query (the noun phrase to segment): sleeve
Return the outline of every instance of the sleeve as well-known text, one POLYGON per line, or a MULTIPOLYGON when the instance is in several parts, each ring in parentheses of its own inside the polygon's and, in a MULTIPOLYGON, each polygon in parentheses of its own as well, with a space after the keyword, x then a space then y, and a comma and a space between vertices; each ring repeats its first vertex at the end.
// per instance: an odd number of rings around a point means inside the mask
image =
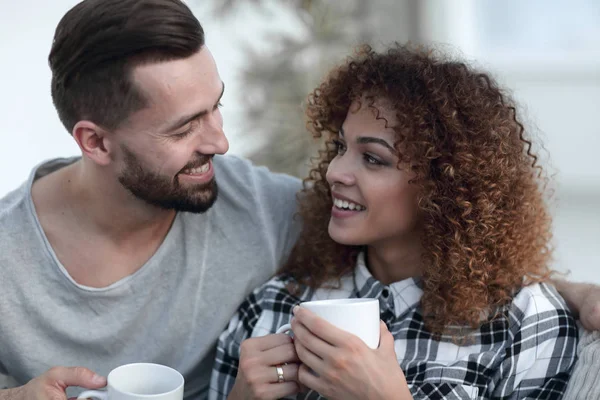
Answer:
POLYGON ((258 201, 265 219, 265 225, 267 232, 271 239, 275 256, 279 266, 284 263, 296 242, 299 236, 302 224, 297 214, 298 208, 297 196, 302 187, 302 183, 300 179, 284 174, 274 173, 263 167, 256 167, 255 175, 256 183, 259 193, 259 197, 258 201))
POLYGON ((290 321, 293 307, 302 300, 291 293, 285 288, 291 280, 283 277, 275 277, 257 289, 246 298, 230 321, 228 326, 218 339, 215 360, 210 383, 209 400, 225 399, 233 388, 238 371, 241 343, 248 338, 264 336, 273 333, 281 326, 290 321))
POLYGON ((588 332, 584 333, 578 346, 578 359, 573 370, 564 398, 566 400, 575 400, 600 399, 600 331, 588 332))
POLYGON ((558 294, 553 287, 542 284, 524 288, 515 298, 508 312, 510 324, 509 335, 509 344, 505 350, 504 357, 497 370, 493 374, 485 398, 498 399, 560 399, 565 392, 572 368, 576 360, 577 326, 564 301, 558 294))
POLYGON ((226 399, 233 387, 237 375, 240 356, 240 347, 242 342, 251 337, 255 326, 262 312, 260 297, 260 291, 255 291, 246 298, 230 321, 226 330, 218 338, 215 360, 213 367, 210 384, 209 400, 226 399))
POLYGON ((16 382, 17 381, 10 376, 9 376, 7 371, 0 362, 0 390, 13 388, 20 385, 16 382))

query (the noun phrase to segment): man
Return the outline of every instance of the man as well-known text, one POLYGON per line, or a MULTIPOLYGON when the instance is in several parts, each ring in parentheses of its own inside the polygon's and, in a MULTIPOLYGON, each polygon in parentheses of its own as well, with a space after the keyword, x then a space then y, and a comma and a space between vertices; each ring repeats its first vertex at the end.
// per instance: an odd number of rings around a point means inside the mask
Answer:
POLYGON ((66 386, 102 387, 106 381, 83 369, 50 368, 56 365, 88 367, 102 376, 121 364, 146 360, 172 366, 186 377, 186 398, 202 398, 206 392, 213 362, 215 341, 244 297, 273 273, 295 241, 297 229, 293 220, 299 180, 251 166, 246 160, 222 156, 228 149, 219 108, 224 86, 210 51, 205 45, 202 27, 185 4, 178 0, 85 0, 69 11, 58 24, 49 59, 52 75, 52 95, 59 117, 81 150, 82 158, 53 160, 36 167, 27 183, 0 201, 0 375, 10 376, 24 387, 0 392, 0 399, 64 399, 66 386))
MULTIPOLYGON (((185 399, 205 398, 213 361, 215 341, 244 297, 272 274, 287 255, 296 238, 298 227, 293 217, 299 180, 271 173, 240 159, 222 156, 228 149, 218 105, 224 89, 211 53, 205 45, 202 26, 180 0, 85 0, 67 13, 57 27, 49 61, 52 72, 52 95, 59 117, 81 150, 81 158, 51 160, 35 168, 28 181, 0 201, 0 375, 10 376, 21 386, 0 391, 0 400, 62 400, 80 391, 73 387, 100 388, 106 384, 104 376, 112 369, 124 363, 148 361, 169 365, 183 373, 186 379, 185 399)), ((574 295, 576 305, 584 304, 584 299, 574 295)))

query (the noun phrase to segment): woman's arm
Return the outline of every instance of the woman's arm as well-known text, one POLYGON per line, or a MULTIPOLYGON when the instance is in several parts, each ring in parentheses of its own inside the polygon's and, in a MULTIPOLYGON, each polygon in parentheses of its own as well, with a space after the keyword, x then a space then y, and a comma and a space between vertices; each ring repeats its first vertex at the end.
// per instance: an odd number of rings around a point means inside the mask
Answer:
MULTIPOLYGON (((282 334, 277 335, 271 334, 278 326, 288 321, 290 317, 283 311, 273 310, 274 303, 270 297, 273 293, 281 293, 283 285, 275 278, 253 292, 242 304, 231 320, 228 327, 221 335, 217 344, 216 356, 211 378, 209 394, 209 400, 258 399, 277 399, 298 393, 299 387, 297 383, 298 361, 292 340, 289 336, 282 334), (278 381, 279 372, 283 371, 284 381, 278 381)), ((289 295, 283 297, 292 303, 278 304, 282 310, 290 309, 295 303, 295 298, 289 295)))
POLYGON ((572 312, 581 322, 585 329, 595 331, 600 330, 600 286, 587 283, 580 283, 567 281, 560 279, 556 279, 551 281, 564 299, 572 312))

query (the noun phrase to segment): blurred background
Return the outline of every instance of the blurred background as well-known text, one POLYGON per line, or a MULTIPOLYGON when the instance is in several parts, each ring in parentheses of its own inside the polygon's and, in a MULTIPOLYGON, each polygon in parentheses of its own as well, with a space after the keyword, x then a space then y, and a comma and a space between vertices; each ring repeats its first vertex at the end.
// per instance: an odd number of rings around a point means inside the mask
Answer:
MULTIPOLYGON (((596 166, 600 141, 600 1, 594 0, 187 0, 206 31, 207 44, 215 57, 227 89, 223 99, 225 128, 231 144, 231 153, 248 157, 277 171, 303 176, 315 146, 304 129, 303 102, 327 71, 348 55, 357 44, 366 42, 379 49, 393 41, 437 44, 490 72, 510 90, 519 103, 527 126, 541 138, 549 155, 544 161, 554 174, 556 190, 552 206, 555 219, 556 269, 571 272, 571 279, 600 283, 600 171, 596 166)), ((0 0, 0 80, 2 89, 0 97, 0 197, 22 183, 36 164, 48 158, 78 154, 78 149, 57 118, 50 97, 50 75, 47 59, 55 27, 62 16, 78 0, 0 0)))

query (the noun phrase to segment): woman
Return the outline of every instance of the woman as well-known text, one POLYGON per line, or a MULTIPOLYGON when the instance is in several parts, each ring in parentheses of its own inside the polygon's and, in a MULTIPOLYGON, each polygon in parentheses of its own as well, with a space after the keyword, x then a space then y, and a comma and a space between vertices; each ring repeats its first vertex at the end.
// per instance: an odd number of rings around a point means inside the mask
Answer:
POLYGON ((315 137, 325 137, 325 149, 321 151, 300 198, 304 229, 296 246, 280 274, 258 289, 243 303, 219 341, 210 397, 277 399, 289 395, 299 399, 522 398, 561 398, 576 356, 577 328, 562 298, 545 282, 549 277, 551 222, 544 200, 545 177, 517 115, 513 102, 488 75, 434 53, 397 45, 382 54, 365 47, 330 75, 310 96, 308 108, 309 127, 315 137), (302 301, 345 297, 378 297, 382 322, 379 349, 371 350, 357 338, 339 330, 305 310, 293 307, 302 301), (293 338, 272 334, 292 316, 293 338))

